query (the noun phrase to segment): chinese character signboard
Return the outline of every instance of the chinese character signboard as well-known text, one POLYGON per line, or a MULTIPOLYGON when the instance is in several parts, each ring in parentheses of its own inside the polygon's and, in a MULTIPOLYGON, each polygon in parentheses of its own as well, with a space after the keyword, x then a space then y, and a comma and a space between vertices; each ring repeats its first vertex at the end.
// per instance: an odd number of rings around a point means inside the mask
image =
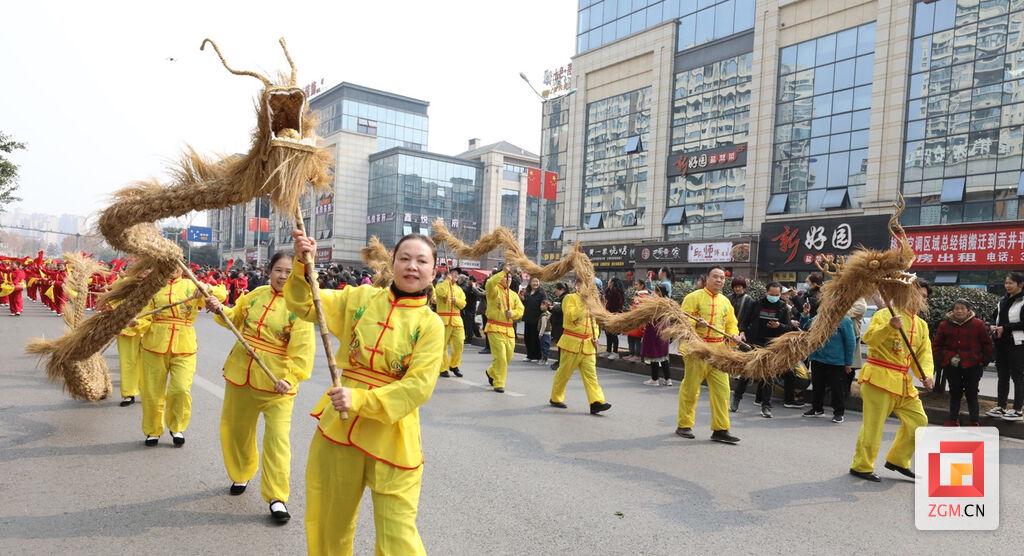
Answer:
POLYGON ((1024 225, 1009 225, 998 227, 957 228, 948 226, 931 229, 915 229, 907 232, 908 243, 917 255, 912 269, 947 269, 954 270, 961 267, 976 268, 1019 267, 1024 266, 1024 225))
POLYGON ((649 266, 655 266, 679 264, 686 263, 688 254, 687 249, 687 245, 683 243, 651 243, 637 246, 637 263, 649 266))
POLYGON ((688 247, 688 252, 687 261, 693 263, 707 263, 728 262, 732 262, 732 250, 733 244, 730 242, 718 242, 714 243, 691 243, 688 247))
POLYGON ((333 251, 331 247, 327 247, 325 248, 317 248, 315 258, 315 262, 320 263, 324 263, 332 261, 333 251))
POLYGON ((626 244, 583 244, 583 251, 593 263, 595 268, 610 269, 631 267, 635 257, 634 246, 626 244))
POLYGON ((668 173, 670 177, 713 170, 745 166, 747 157, 747 143, 688 153, 674 153, 669 157, 668 166, 668 173))
POLYGON ((189 226, 187 232, 188 242, 208 243, 212 242, 212 228, 208 227, 193 226, 189 226))
POLYGON ((793 220, 763 223, 761 231, 759 267, 763 270, 816 270, 815 260, 820 256, 826 255, 845 256, 861 245, 877 249, 885 249, 890 243, 887 214, 873 216, 808 220, 793 220))
POLYGON ((543 77, 543 84, 546 88, 540 94, 545 98, 553 98, 560 95, 558 93, 565 94, 571 90, 572 84, 572 62, 567 65, 560 67, 554 70, 545 70, 543 77))

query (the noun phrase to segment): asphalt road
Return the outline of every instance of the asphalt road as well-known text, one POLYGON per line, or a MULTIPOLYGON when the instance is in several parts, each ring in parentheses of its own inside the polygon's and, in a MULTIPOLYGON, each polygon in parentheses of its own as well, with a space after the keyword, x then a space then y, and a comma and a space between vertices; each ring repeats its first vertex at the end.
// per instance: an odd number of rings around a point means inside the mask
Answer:
MULTIPOLYGON (((426 463, 418 524, 427 549, 433 554, 573 554, 792 553, 812 547, 838 553, 939 553, 955 546, 978 553, 1012 550, 1024 541, 1019 495, 1024 489, 1024 442, 1004 439, 1001 446, 1002 523, 996 532, 917 532, 914 527, 912 483, 878 467, 883 483, 866 483, 846 475, 861 417, 851 412, 845 424, 799 417, 800 411, 777 407, 775 420, 761 419, 749 401, 734 418, 732 432, 743 439, 736 447, 709 442, 708 404, 702 396, 694 441, 675 437, 676 389, 643 386, 638 375, 600 370, 600 379, 613 409, 600 417, 590 416, 579 378, 570 381, 567 411, 547 406, 552 370, 519 362, 512 366, 505 396, 484 389, 487 358, 471 348, 463 365, 466 379, 441 379, 432 399, 421 409, 426 463)), ((106 353, 115 380, 115 398, 92 404, 69 401, 21 349, 28 337, 59 335, 63 323, 30 302, 22 318, 0 317, 0 445, 0 554, 220 553, 245 554, 294 553, 304 551, 304 474, 308 444, 316 423, 306 414, 330 381, 321 355, 313 379, 302 386, 293 420, 292 523, 281 527, 269 523, 255 483, 244 496, 230 497, 220 454, 218 424, 223 386, 219 368, 232 344, 230 334, 204 315, 198 325, 201 343, 191 426, 183 449, 172 448, 166 434, 157 448, 144 448, 140 428, 141 407, 118 408, 116 351, 106 353)), ((369 496, 365 496, 357 532, 356 553, 372 554, 373 526, 369 496)), ((886 429, 886 446, 895 433, 895 420, 886 429)))

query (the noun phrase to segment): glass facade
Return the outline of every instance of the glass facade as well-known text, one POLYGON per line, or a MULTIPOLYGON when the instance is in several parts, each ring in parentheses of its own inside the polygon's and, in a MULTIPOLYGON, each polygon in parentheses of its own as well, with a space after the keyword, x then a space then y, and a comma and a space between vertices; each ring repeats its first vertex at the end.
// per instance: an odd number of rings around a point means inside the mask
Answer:
POLYGON ((646 145, 649 139, 651 87, 641 89, 588 104, 584 165, 584 200, 582 208, 582 224, 585 229, 606 229, 644 225, 647 202, 647 158, 646 145), (639 148, 626 150, 631 141, 639 148))
POLYGON ((446 224, 459 238, 468 243, 479 239, 482 208, 482 193, 483 171, 481 164, 467 161, 448 160, 441 157, 417 155, 414 151, 394 150, 370 157, 370 169, 367 228, 367 238, 377 235, 385 245, 391 246, 402 236, 409 233, 421 233, 429 235, 432 222, 438 217, 443 218, 446 224))
POLYGON ((503 189, 501 193, 500 210, 500 225, 511 230, 514 234, 518 234, 518 212, 520 195, 518 190, 503 189))
POLYGON ((870 121, 871 90, 874 67, 875 23, 871 23, 807 41, 781 49, 773 153, 773 173, 769 213, 803 213, 860 206, 866 179, 868 129, 870 121))
POLYGON ((232 216, 232 227, 231 225, 233 239, 232 240, 231 247, 236 249, 245 247, 245 233, 247 224, 246 219, 246 204, 241 204, 233 207, 232 216))
MULTIPOLYGON (((747 53, 677 73, 675 77, 671 148, 673 153, 692 153, 744 143, 748 141, 752 74, 752 53, 747 53)), ((697 239, 734 236, 740 233, 742 226, 742 207, 746 184, 746 167, 704 171, 692 171, 669 179, 667 210, 672 217, 664 220, 668 239, 697 239), (739 220, 734 217, 736 205, 739 209, 739 220)))
POLYGON ((1024 109, 1024 0, 942 0, 914 4, 913 37, 907 105, 902 190, 908 205, 901 219, 906 226, 1017 219, 1023 216, 1018 199, 1024 192, 1021 170, 1024 109))
POLYGON ((755 0, 579 0, 576 54, 590 50, 669 20, 679 19, 678 50, 683 50, 753 28, 755 13, 755 0))
POLYGON ((340 99, 318 110, 319 122, 318 134, 324 138, 342 130, 377 136, 377 151, 399 146, 419 150, 427 150, 428 120, 426 114, 416 114, 363 102, 346 99, 340 99))
MULTIPOLYGON (((564 186, 561 178, 566 175, 569 116, 569 108, 574 97, 573 93, 564 96, 548 100, 543 103, 541 155, 540 162, 542 171, 558 172, 559 182, 555 201, 547 200, 543 201, 543 228, 541 232, 541 250, 550 256, 561 253, 562 245, 560 231, 564 224, 564 186)), ((536 248, 528 244, 526 253, 533 256, 536 248)))

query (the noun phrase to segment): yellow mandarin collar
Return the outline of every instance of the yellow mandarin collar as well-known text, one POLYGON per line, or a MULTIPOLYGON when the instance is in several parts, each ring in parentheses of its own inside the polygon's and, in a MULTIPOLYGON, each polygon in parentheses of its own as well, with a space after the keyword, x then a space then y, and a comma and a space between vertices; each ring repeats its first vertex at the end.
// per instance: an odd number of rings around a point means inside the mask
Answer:
POLYGON ((397 297, 389 287, 387 291, 388 300, 393 307, 404 308, 413 308, 425 306, 428 301, 428 296, 425 294, 413 296, 407 296, 397 297))

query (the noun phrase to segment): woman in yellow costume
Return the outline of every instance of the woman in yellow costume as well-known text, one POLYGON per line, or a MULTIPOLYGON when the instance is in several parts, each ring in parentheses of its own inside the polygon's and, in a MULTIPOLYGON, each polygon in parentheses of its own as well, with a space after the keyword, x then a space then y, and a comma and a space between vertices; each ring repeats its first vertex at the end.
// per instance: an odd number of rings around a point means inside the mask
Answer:
POLYGON ((467 303, 465 293, 457 283, 460 274, 458 270, 453 268, 449 272, 444 281, 436 285, 434 289, 437 312, 441 317, 445 327, 443 357, 440 376, 449 377, 451 373, 458 377, 464 376, 460 368, 465 340, 464 326, 461 312, 467 303))
POLYGON ((874 472, 875 461, 881 444, 886 419, 894 412, 901 423, 886 458, 884 468, 915 479, 909 467, 914 454, 916 429, 927 424, 928 420, 911 377, 919 370, 923 374, 919 378, 927 389, 933 388, 933 364, 930 338, 927 323, 917 314, 926 307, 925 297, 920 294, 912 297, 903 307, 895 307, 895 316, 885 307, 876 312, 862 338, 869 349, 858 379, 863 405, 863 420, 849 474, 876 483, 881 480, 874 472), (922 368, 916 369, 914 355, 922 368), (901 328, 906 335, 906 343, 901 333, 901 328))
MULTIPOLYGON (((578 368, 582 379, 590 407, 591 414, 597 414, 611 408, 611 404, 606 403, 596 372, 596 341, 599 331, 597 323, 591 316, 579 294, 573 293, 564 297, 561 304, 563 313, 563 333, 558 342, 560 356, 558 370, 553 379, 551 395, 549 402, 553 407, 566 408, 565 400, 566 386, 573 372, 578 368)), ((577 280, 576 289, 579 290, 581 285, 577 280)))
POLYGON ((491 366, 485 371, 489 382, 495 392, 504 393, 509 363, 514 353, 516 335, 514 322, 522 318, 524 311, 524 306, 518 294, 510 290, 511 275, 506 264, 502 270, 490 276, 485 285, 487 306, 486 311, 487 323, 484 331, 487 336, 492 358, 491 366))
MULTIPOLYGON (((351 554, 362 492, 369 487, 373 501, 377 554, 413 555, 426 554, 415 523, 423 469, 418 408, 430 398, 440 373, 445 326, 427 304, 436 258, 436 247, 428 237, 410 233, 396 243, 392 260, 395 279, 387 289, 366 285, 335 290, 320 290, 321 304, 329 330, 340 342, 336 360, 342 372, 342 386, 328 390, 314 409, 313 414, 320 422, 311 442, 306 473, 306 523, 307 545, 309 554, 351 554)), ((296 261, 284 289, 288 309, 304 320, 313 322, 316 317, 311 291, 304 277, 303 255, 315 253, 316 243, 297 229, 294 233, 296 261)))
MULTIPOLYGON (((233 495, 241 495, 258 469, 258 461, 262 461, 261 492, 263 500, 269 504, 272 518, 283 524, 291 518, 286 506, 289 496, 291 453, 289 440, 292 411, 299 383, 310 378, 315 350, 315 337, 313 324, 297 318, 286 306, 284 295, 285 283, 292 270, 292 256, 279 251, 271 259, 269 265, 269 285, 259 287, 239 297, 232 308, 224 308, 224 314, 240 332, 259 357, 271 370, 278 379, 274 382, 260 369, 241 343, 236 342, 223 367, 223 374, 226 382, 220 427, 221 445, 225 466, 232 483, 229 492, 233 495), (257 422, 262 413, 264 422, 263 446, 262 455, 256 450, 257 422)), ((207 308, 216 314, 219 303, 208 299, 207 308)), ((214 321, 226 327, 224 320, 218 315, 214 321)))
POLYGON ((142 425, 146 446, 156 446, 165 426, 169 429, 174 445, 179 447, 185 444, 184 432, 187 428, 191 417, 191 387, 195 373, 197 345, 194 323, 205 302, 202 292, 190 281, 182 279, 180 271, 152 297, 142 313, 148 313, 162 307, 186 300, 185 302, 135 320, 130 325, 144 332, 141 342, 142 386, 142 425))

